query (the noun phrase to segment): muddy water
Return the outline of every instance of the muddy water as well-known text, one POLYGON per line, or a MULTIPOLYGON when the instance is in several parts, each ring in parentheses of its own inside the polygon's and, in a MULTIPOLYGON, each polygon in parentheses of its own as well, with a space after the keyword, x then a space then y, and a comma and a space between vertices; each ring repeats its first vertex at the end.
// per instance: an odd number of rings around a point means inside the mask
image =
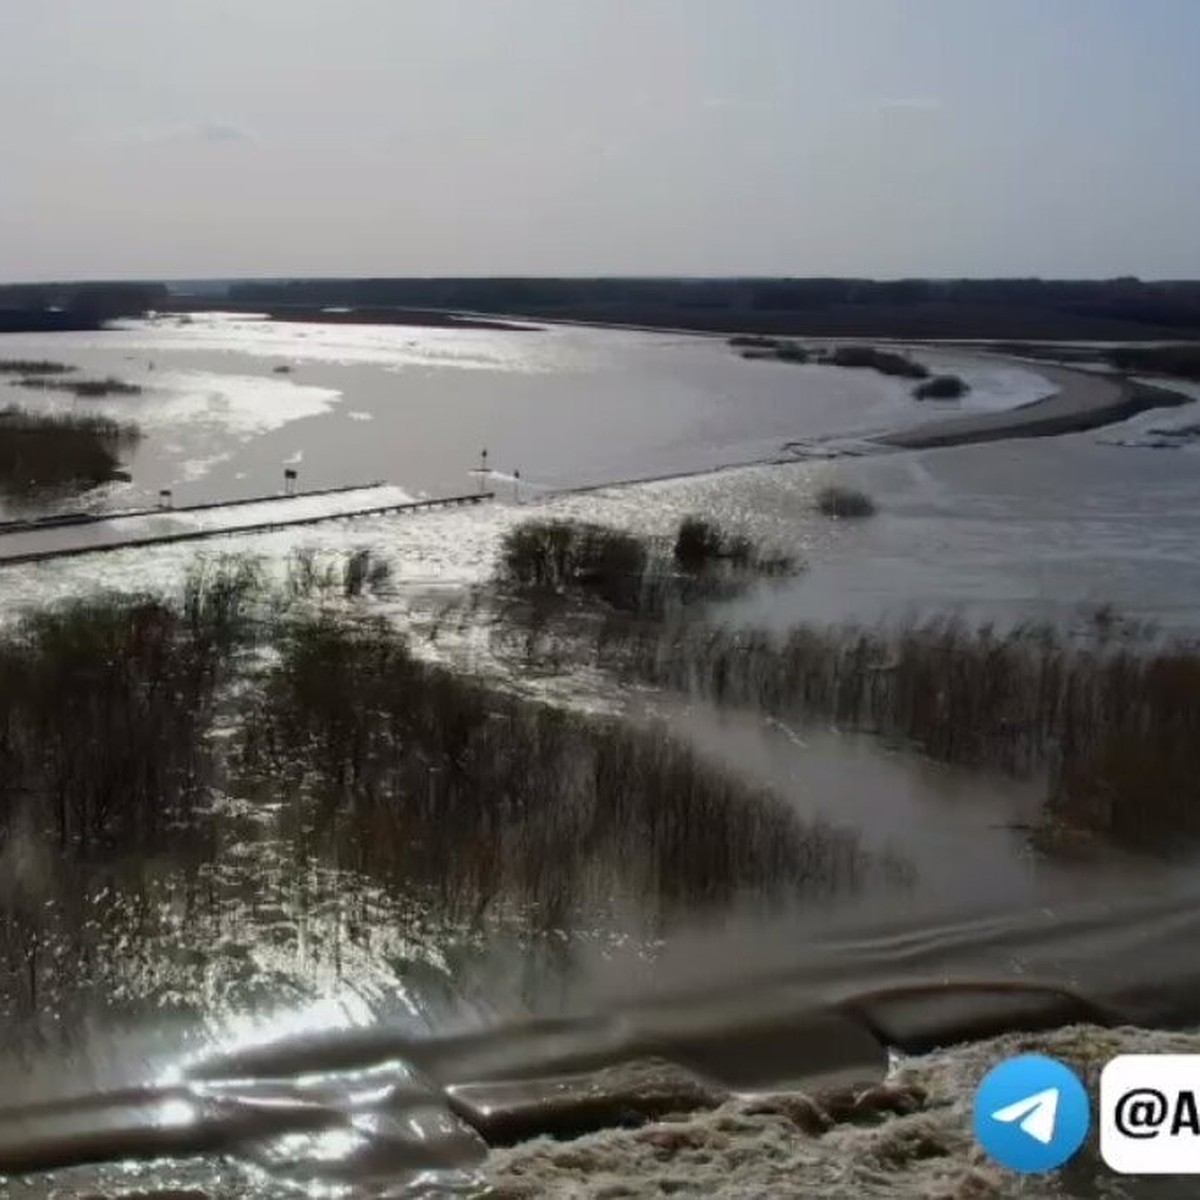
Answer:
MULTIPOLYGON (((683 1051, 720 1083, 750 1088, 803 1080, 803 1062, 785 1070, 777 1048, 792 1038, 811 1068, 813 1049, 793 1024, 814 1008, 901 987, 983 980, 1065 985, 1142 1021, 1194 1021, 1197 886, 1194 864, 1151 862, 1092 845, 1037 852, 1025 832, 1040 800, 1039 784, 949 770, 866 740, 643 696, 637 701, 710 758, 780 795, 798 817, 856 831, 873 864, 820 895, 791 896, 766 873, 735 895, 679 906, 637 862, 579 856, 574 905, 549 915, 526 903, 483 912, 470 891, 433 896, 396 886, 298 833, 286 807, 233 791, 216 796, 201 837, 189 831, 151 856, 72 867, 18 829, 3 842, 2 1002, 5 1022, 0 1171, 60 1165, 60 1171, 4 1183, 16 1197, 191 1186, 213 1195, 406 1195, 474 1188, 485 1147, 447 1101, 447 1089, 535 1070, 552 1073, 643 1052, 665 1029, 696 1034, 683 1051), (773 1055, 750 1035, 768 1028, 773 1055)), ((515 676, 458 606, 462 588, 487 578, 498 536, 540 495, 533 486, 733 462, 795 434, 856 433, 899 419, 896 395, 856 376, 796 408, 796 368, 730 361, 723 348, 624 334, 598 344, 579 333, 516 349, 418 337, 408 346, 339 343, 320 331, 213 332, 131 330, 125 343, 75 346, 81 367, 160 380, 139 417, 155 428, 135 484, 227 493, 296 460, 312 484, 386 475, 409 491, 446 490, 463 480, 463 427, 484 429, 496 464, 525 464, 520 506, 231 540, 218 548, 280 557, 302 545, 334 558, 357 546, 382 547, 394 562, 392 593, 370 604, 418 628, 425 652, 559 701, 628 705, 599 678, 515 676), (560 413, 564 378, 584 403, 560 413), (399 385, 420 413, 393 404, 399 385)), ((1188 463, 1079 437, 841 463, 762 468, 548 501, 541 509, 660 532, 696 509, 802 554, 810 570, 726 610, 725 619, 772 625, 950 609, 992 619, 1079 619, 1085 605, 1110 600, 1131 615, 1190 629, 1200 573, 1188 463), (829 523, 811 513, 813 492, 830 477, 866 485, 883 506, 873 523, 829 523)), ((173 587, 194 553, 168 547, 0 572, 4 611, 107 587, 173 587)), ((854 1032, 838 1027, 845 1064, 866 1069, 854 1032)))

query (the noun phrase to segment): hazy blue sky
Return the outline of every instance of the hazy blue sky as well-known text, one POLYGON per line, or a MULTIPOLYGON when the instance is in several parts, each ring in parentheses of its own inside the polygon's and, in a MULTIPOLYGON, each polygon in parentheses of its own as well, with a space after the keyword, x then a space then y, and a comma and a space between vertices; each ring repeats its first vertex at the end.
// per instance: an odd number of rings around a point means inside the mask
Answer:
POLYGON ((1 0, 0 14, 0 278, 334 274, 616 274, 1097 275, 1200 276, 1200 0, 1 0))

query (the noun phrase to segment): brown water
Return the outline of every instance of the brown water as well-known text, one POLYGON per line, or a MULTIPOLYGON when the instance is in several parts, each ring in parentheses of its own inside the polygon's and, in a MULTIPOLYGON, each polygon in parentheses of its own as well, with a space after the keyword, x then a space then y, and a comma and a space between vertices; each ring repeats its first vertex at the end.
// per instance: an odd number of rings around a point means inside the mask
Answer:
MULTIPOLYGON (((1156 862, 1093 845, 1053 854, 1033 849, 1026 831, 1041 799, 1040 783, 950 769, 862 738, 682 704, 672 697, 614 695, 604 679, 566 671, 532 677, 495 652, 460 597, 489 574, 498 537, 551 487, 769 457, 787 437, 857 434, 914 418, 888 381, 738 361, 716 342, 570 331, 547 336, 191 327, 11 348, 149 382, 159 390, 130 402, 151 432, 131 488, 103 500, 124 505, 170 483, 181 500, 253 490, 289 459, 312 485, 383 476, 410 493, 459 489, 482 441, 496 466, 522 466, 521 506, 235 539, 216 546, 279 558, 303 545, 332 560, 368 544, 392 558, 394 589, 368 606, 414 625, 425 652, 552 701, 648 712, 716 762, 779 794, 797 817, 856 832, 866 857, 820 894, 795 894, 768 871, 715 901, 671 887, 650 868, 665 850, 649 842, 628 858, 578 853, 569 906, 549 912, 525 896, 495 910, 465 888, 433 896, 384 878, 299 832, 287 805, 232 791, 216 795, 199 829, 181 830, 150 855, 71 866, 30 831, 14 826, 0 848, 0 1003, 5 1024, 0 1172, 59 1165, 59 1172, 7 1180, 8 1195, 35 1197, 170 1186, 231 1195, 404 1195, 474 1188, 485 1147, 447 1104, 447 1087, 606 1062, 662 1043, 663 1030, 692 1030, 685 1052, 712 1077, 751 1089, 804 1078, 815 1053, 796 1026, 812 1008, 900 986, 983 980, 1065 985, 1143 1021, 1194 1021, 1197 877, 1192 861, 1156 862), (792 1037, 804 1062, 784 1063, 777 1048, 792 1037), (772 1055, 747 1032, 769 1029, 772 1055)), ((949 609, 1000 621, 1044 616, 1072 623, 1097 602, 1190 630, 1200 575, 1192 460, 1185 452, 1159 455, 1084 437, 753 469, 539 502, 538 508, 658 532, 697 509, 803 555, 811 569, 724 610, 725 619, 770 626, 949 609), (858 526, 812 515, 813 492, 831 476, 865 485, 882 503, 881 517, 858 526)), ((167 546, 0 572, 5 612, 103 587, 172 589, 194 551, 167 546)))

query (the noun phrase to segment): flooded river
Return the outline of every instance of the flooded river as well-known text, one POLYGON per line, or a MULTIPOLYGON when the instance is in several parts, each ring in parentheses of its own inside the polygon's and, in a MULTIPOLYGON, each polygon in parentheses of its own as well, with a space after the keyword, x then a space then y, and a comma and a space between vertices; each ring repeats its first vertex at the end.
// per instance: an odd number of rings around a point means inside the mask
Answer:
MULTIPOLYGON (((936 763, 879 740, 614 684, 597 671, 522 669, 519 657, 497 652, 495 611, 473 600, 491 577, 503 533, 532 513, 592 520, 657 536, 696 511, 799 557, 805 569, 707 613, 713 621, 761 630, 950 613, 1003 626, 1036 619, 1085 628, 1098 608, 1192 636, 1200 584, 1194 452, 1146 447, 1147 416, 1127 430, 829 461, 780 462, 785 441, 861 438, 930 419, 902 383, 866 372, 739 360, 720 340, 575 329, 497 332, 306 326, 204 316, 134 325, 108 334, 7 338, 0 357, 44 357, 142 385, 142 395, 92 400, 11 391, 23 406, 96 411, 143 426, 131 478, 71 502, 96 511, 153 504, 163 487, 181 504, 273 492, 288 465, 312 488, 384 481, 393 499, 469 491, 484 446, 498 502, 478 509, 359 520, 0 568, 3 619, 105 590, 176 595, 189 568, 227 554, 250 554, 283 587, 300 551, 339 570, 349 552, 366 549, 389 566, 386 583, 338 609, 383 617, 410 632, 415 654, 530 701, 650 728, 689 757, 665 762, 624 741, 614 763, 645 752, 649 771, 689 771, 678 810, 663 804, 630 809, 627 829, 598 822, 601 785, 554 777, 578 802, 525 827, 499 858, 487 823, 406 827, 406 875, 373 852, 388 834, 369 804, 334 822, 316 790, 298 800, 284 784, 221 757, 239 735, 217 721, 204 740, 218 763, 184 825, 157 829, 150 843, 73 856, 45 834, 33 803, 10 804, 0 852, 1 1184, 14 1197, 132 1194, 155 1187, 213 1196, 402 1196, 479 1190, 489 1150, 469 1120, 484 1085, 670 1054, 718 1085, 741 1093, 884 1069, 859 1025, 821 1014, 880 992, 976 982, 1051 984, 1144 1023, 1192 1023, 1199 883, 1192 859, 1151 857, 1095 843, 1048 847, 1030 840, 1045 782, 936 763), (813 510, 815 492, 830 480, 864 488, 881 506, 871 522, 830 521, 813 510), (712 774, 729 810, 692 809, 712 774), (572 488, 679 473, 683 477, 576 493, 572 488)), ((1035 370, 938 350, 920 356, 971 380, 979 411, 1026 404, 1049 390, 1035 370)), ((601 764, 608 744, 585 742, 601 764)))

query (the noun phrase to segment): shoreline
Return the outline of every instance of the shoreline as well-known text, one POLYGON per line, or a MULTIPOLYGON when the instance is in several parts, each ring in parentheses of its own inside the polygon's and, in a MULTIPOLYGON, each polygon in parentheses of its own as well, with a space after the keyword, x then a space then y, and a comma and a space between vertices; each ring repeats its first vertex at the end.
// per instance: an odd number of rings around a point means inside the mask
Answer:
POLYGON ((611 1128, 564 1141, 543 1137, 491 1150, 482 1166, 488 1193, 509 1200, 596 1200, 603 1196, 680 1194, 738 1200, 761 1196, 821 1196, 829 1200, 857 1200, 861 1196, 953 1197, 957 1200, 1103 1194, 1102 1185, 1114 1179, 1091 1140, 1068 1165, 1032 1185, 987 1158, 972 1132, 972 1104, 977 1081, 998 1062, 1018 1054, 1039 1053, 1065 1061, 1079 1076, 1090 1094, 1096 1094, 1103 1065, 1118 1054, 1195 1053, 1200 1046, 1195 1033, 1166 1034, 1129 1026, 1113 1029, 1082 1023, 1043 1033, 1009 1035, 961 1045, 897 1063, 880 1085, 833 1094, 789 1089, 772 1095, 734 1097, 715 1108, 702 1108, 630 1128, 611 1128))
MULTIPOLYGON (((1083 432, 1120 422, 1155 408, 1181 407, 1191 402, 1190 397, 1163 387, 1153 387, 1116 375, 1102 375, 1070 367, 1060 362, 1026 358, 979 348, 979 339, 876 337, 851 335, 830 337, 821 340, 852 343, 881 341, 901 349, 917 350, 944 347, 973 348, 974 357, 1018 367, 1034 366, 1056 388, 1051 394, 1008 410, 939 418, 906 430, 861 438, 864 443, 897 450, 945 448, 1009 439, 1056 436, 1083 432)), ((782 457, 735 462, 708 469, 629 479, 562 489, 571 494, 666 481, 756 466, 782 465, 794 461, 789 452, 807 443, 790 439, 781 445, 782 457)), ((645 325, 549 317, 539 319, 544 327, 571 327, 724 340, 738 335, 738 331, 645 325)), ((815 340, 815 335, 794 335, 800 340, 815 340)), ((483 315, 467 312, 464 317, 483 315)))
MULTIPOLYGON (((936 449, 1010 439, 1055 436, 1082 432, 1120 422, 1154 408, 1180 407, 1192 401, 1184 394, 1133 382, 1127 379, 1089 373, 1059 366, 1038 365, 1038 372, 1058 387, 1052 395, 1006 411, 947 417, 873 439, 878 444, 898 449, 936 449)), ((997 355, 999 361, 1016 364, 1020 361, 997 355)))
MULTIPOLYGON (((1005 440, 1055 436, 1085 432, 1118 423, 1146 411, 1183 407, 1195 401, 1184 393, 1112 376, 1096 375, 1066 367, 1038 365, 1038 372, 1057 388, 1052 394, 1003 411, 941 417, 906 430, 862 436, 856 440, 881 452, 949 448, 1005 440)), ((846 440, 843 434, 812 442, 789 440, 781 443, 780 455, 732 462, 713 467, 601 482, 550 490, 547 495, 577 495, 706 476, 750 468, 789 465, 806 461, 797 451, 846 440)), ((986 357, 1013 365, 1025 365, 1018 359, 998 355, 986 357)))
MULTIPOLYGON (((1154 408, 1179 407, 1191 401, 1180 393, 1136 383, 1123 376, 1097 374, 1037 358, 1031 364, 1056 388, 1050 395, 1005 411, 939 417, 909 429, 861 437, 862 443, 883 449, 912 450, 943 448, 1017 438, 1044 437, 1084 432, 1123 421, 1154 408)), ((534 332, 556 327, 572 327, 617 332, 633 332, 726 341, 738 331, 646 325, 555 317, 536 318, 463 310, 362 308, 345 310, 313 310, 304 305, 259 307, 273 323, 306 320, 436 328, 534 332)), ((601 482, 553 490, 553 494, 575 494, 704 475, 753 466, 778 465, 794 461, 793 450, 813 443, 790 439, 781 443, 779 456, 732 462, 711 468, 601 482)), ((836 343, 882 341, 898 348, 918 351, 942 346, 979 347, 979 339, 875 338, 852 335, 823 338, 836 343)), ((1031 366, 1029 358, 976 348, 973 356, 1011 366, 1031 366)), ((196 312, 209 310, 181 305, 172 311, 196 312)))

